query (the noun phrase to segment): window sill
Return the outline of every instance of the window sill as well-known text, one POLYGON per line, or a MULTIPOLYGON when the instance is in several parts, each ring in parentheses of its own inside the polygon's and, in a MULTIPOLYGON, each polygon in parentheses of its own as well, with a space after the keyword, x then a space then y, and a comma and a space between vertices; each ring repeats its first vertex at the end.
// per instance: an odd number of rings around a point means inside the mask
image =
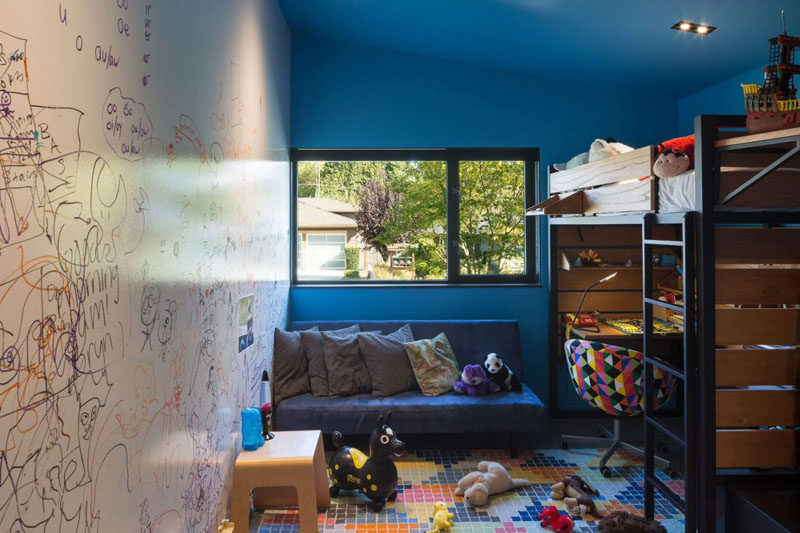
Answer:
POLYGON ((323 282, 319 283, 307 282, 291 283, 291 289, 357 289, 388 288, 407 289, 411 288, 416 289, 445 289, 468 288, 545 288, 543 284, 539 282, 485 283, 448 283, 444 282, 440 283, 419 283, 421 282, 411 283, 398 282, 396 283, 360 283, 356 282, 344 283, 331 283, 323 282))

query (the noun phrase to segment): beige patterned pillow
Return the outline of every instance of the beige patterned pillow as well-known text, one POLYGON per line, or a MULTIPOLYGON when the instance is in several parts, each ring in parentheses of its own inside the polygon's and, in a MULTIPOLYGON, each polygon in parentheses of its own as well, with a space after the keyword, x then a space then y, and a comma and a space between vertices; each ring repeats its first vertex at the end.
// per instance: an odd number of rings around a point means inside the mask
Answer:
POLYGON ((454 384, 460 377, 457 359, 444 332, 431 339, 425 339, 404 343, 404 347, 411 363, 417 381, 423 393, 429 396, 436 396, 452 390, 454 384))

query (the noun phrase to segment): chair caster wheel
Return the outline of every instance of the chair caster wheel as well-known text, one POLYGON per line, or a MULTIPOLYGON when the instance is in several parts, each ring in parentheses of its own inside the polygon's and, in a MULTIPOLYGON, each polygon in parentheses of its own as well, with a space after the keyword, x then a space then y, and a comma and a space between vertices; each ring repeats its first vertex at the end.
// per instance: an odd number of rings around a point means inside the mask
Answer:
POLYGON ((605 466, 600 469, 600 470, 603 477, 608 478, 612 477, 612 473, 610 468, 605 466))
POLYGON ((562 440, 560 443, 560 449, 563 450, 569 450, 569 444, 565 441, 562 440))
POLYGON ((679 472, 674 469, 670 467, 669 467, 665 469, 665 473, 672 479, 676 479, 680 477, 680 476, 679 472))

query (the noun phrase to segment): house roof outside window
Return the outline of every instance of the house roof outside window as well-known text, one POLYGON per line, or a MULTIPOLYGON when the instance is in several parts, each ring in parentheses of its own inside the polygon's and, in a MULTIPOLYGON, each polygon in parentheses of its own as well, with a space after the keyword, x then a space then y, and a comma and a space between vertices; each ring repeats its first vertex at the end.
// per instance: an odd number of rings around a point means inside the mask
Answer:
POLYGON ((332 229, 357 229, 357 224, 352 217, 359 210, 355 207, 339 200, 327 198, 298 198, 298 208, 297 217, 299 230, 332 229), (347 214, 352 216, 343 216, 347 214))

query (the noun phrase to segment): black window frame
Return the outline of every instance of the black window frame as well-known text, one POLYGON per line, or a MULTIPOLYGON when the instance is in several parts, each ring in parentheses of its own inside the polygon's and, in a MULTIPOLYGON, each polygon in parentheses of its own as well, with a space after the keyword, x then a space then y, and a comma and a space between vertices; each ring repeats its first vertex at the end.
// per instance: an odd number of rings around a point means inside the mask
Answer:
POLYGON ((540 217, 525 216, 525 274, 468 275, 460 273, 460 257, 458 251, 458 239, 460 231, 459 172, 459 163, 469 161, 524 161, 525 210, 538 203, 539 185, 539 147, 526 148, 446 148, 424 149, 376 149, 366 148, 338 149, 292 148, 290 152, 291 181, 290 224, 290 240, 291 250, 290 277, 292 286, 378 287, 395 286, 437 286, 538 285, 541 279, 540 240, 540 217), (339 281, 321 280, 298 280, 297 275, 297 241, 298 163, 305 161, 444 161, 446 165, 447 213, 447 280, 343 280, 339 281))

